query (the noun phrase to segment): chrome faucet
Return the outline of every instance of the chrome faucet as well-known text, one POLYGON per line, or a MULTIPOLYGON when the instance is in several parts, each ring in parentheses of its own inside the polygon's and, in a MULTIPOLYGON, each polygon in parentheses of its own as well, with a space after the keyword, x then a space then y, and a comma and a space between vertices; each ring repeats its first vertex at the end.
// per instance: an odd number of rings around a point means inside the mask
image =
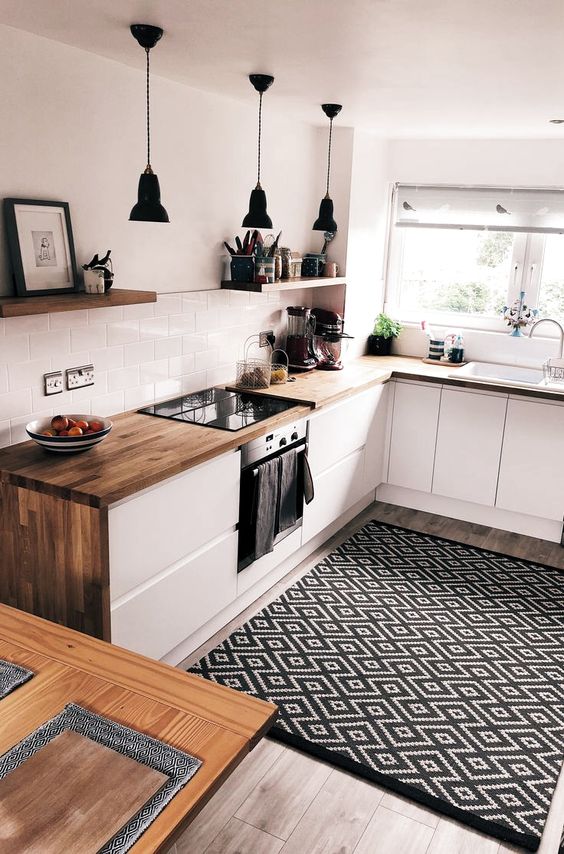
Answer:
POLYGON ((557 321, 551 318, 542 318, 534 323, 531 328, 529 334, 529 338, 531 338, 535 329, 541 324, 547 322, 555 324, 558 328, 560 332, 559 358, 562 359, 563 355, 564 347, 564 329, 562 325, 557 321))

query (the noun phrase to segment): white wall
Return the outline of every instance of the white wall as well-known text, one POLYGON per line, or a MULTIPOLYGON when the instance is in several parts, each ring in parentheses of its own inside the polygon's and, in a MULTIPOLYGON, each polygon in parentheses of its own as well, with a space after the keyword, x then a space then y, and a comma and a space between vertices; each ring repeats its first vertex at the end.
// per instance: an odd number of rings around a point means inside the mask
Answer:
MULTIPOLYGON (((0 195, 62 200, 70 203, 78 264, 87 261, 95 253, 112 247, 117 287, 151 289, 166 292, 217 288, 221 275, 222 241, 238 233, 256 177, 256 129, 258 98, 245 76, 241 75, 241 102, 197 91, 158 77, 159 53, 166 51, 166 39, 152 52, 152 161, 160 181, 163 201, 171 219, 171 224, 130 223, 127 218, 136 198, 138 177, 145 165, 145 102, 144 55, 140 48, 139 71, 89 53, 0 25, 0 195)), ((306 252, 316 248, 319 240, 310 228, 317 214, 319 190, 324 174, 324 151, 316 129, 295 121, 291 115, 282 115, 274 98, 276 82, 264 100, 263 180, 274 230, 284 229, 281 244, 306 252)), ((2 228, 0 293, 11 293, 2 228)))
MULTIPOLYGON (((481 184, 499 186, 522 186, 527 187, 562 186, 564 181, 564 141, 531 139, 519 140, 418 140, 391 140, 388 147, 387 177, 389 182, 464 184, 481 184)), ((510 338, 507 334, 467 331, 465 335, 466 356, 470 359, 537 366, 550 355, 556 355, 556 346, 554 340, 543 338, 532 340, 510 338)), ((427 339, 419 329, 407 327, 394 346, 394 352, 409 355, 424 355, 427 350, 427 339)))

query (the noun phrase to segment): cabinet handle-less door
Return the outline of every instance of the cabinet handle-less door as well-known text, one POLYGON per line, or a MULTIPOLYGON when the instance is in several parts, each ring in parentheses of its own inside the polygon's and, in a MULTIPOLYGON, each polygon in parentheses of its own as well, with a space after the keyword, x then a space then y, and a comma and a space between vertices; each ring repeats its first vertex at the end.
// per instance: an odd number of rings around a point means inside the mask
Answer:
POLYGON ((441 399, 432 493, 489 506, 494 506, 507 402, 507 396, 444 388, 441 399))
POLYGON ((396 382, 395 389, 388 475, 388 483, 398 486, 425 492, 431 492, 435 446, 441 390, 440 386, 432 387, 421 384, 396 382))

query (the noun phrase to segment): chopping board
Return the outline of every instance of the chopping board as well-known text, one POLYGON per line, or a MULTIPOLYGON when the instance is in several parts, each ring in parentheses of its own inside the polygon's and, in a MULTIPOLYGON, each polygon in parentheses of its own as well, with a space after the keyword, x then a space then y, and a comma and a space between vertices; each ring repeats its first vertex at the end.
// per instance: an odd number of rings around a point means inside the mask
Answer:
POLYGON ((66 729, 0 781, 0 850, 16 854, 96 854, 167 781, 168 777, 71 730, 66 729))

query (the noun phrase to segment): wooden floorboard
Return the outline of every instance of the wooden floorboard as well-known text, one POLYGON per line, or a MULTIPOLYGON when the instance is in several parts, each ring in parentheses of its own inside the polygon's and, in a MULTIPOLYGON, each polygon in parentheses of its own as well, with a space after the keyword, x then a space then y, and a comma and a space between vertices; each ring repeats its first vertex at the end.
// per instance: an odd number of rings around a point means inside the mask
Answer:
MULTIPOLYGON (((311 757, 266 739, 240 766, 177 843, 177 854, 234 854, 268 854, 279 851, 283 854, 521 854, 525 849, 505 844, 399 796, 381 789, 311 757), (241 822, 265 835, 250 839, 241 822)), ((374 519, 552 566, 564 570, 564 549, 558 544, 376 501, 189 657, 179 667, 188 667, 227 637, 231 632, 272 601, 369 520, 374 519)), ((538 854, 557 854, 564 821, 564 769, 557 785, 538 854)))

